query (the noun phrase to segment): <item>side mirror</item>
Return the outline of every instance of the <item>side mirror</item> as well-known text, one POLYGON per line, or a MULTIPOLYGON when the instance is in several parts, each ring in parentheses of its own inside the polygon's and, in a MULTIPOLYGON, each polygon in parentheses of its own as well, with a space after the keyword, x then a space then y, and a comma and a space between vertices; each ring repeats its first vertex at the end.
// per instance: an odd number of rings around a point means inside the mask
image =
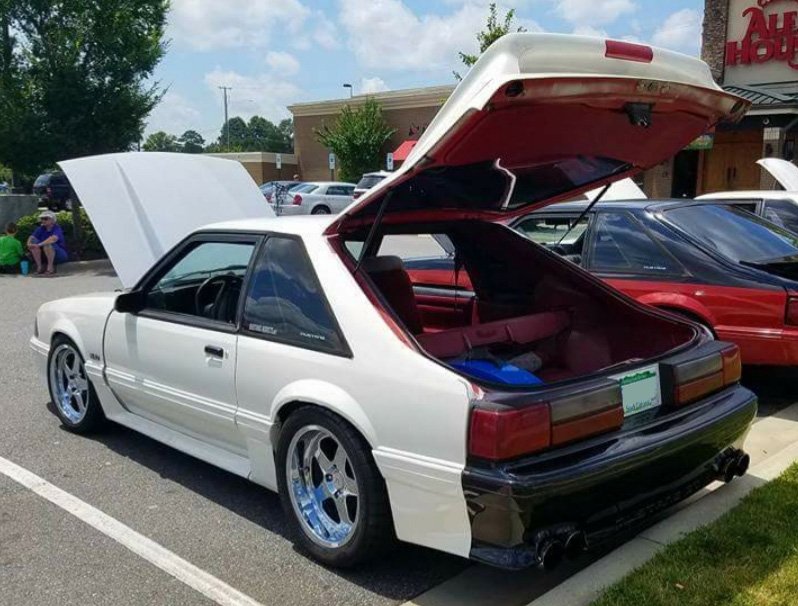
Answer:
POLYGON ((115 301, 114 310, 120 313, 127 313, 136 314, 144 308, 145 304, 145 297, 143 292, 138 290, 132 290, 118 295, 115 301))

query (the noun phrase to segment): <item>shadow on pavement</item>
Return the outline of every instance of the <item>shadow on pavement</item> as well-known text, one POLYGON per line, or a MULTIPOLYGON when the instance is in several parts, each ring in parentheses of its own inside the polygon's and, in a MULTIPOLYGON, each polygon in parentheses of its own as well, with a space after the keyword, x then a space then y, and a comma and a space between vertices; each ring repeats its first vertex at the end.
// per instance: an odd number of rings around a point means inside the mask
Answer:
POLYGON ((798 369, 790 367, 744 367, 742 381, 743 385, 751 390, 759 396, 759 417, 774 415, 783 409, 798 401, 798 369))

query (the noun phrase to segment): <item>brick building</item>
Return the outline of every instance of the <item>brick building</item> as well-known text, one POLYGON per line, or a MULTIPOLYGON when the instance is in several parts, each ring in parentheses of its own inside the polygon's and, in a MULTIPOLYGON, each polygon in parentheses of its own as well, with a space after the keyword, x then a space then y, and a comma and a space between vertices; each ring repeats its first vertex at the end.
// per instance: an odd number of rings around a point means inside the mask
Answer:
POLYGON ((297 159, 295 154, 277 154, 270 152, 232 152, 230 153, 209 153, 210 156, 239 161, 258 185, 273 180, 291 180, 293 176, 299 172, 297 159))

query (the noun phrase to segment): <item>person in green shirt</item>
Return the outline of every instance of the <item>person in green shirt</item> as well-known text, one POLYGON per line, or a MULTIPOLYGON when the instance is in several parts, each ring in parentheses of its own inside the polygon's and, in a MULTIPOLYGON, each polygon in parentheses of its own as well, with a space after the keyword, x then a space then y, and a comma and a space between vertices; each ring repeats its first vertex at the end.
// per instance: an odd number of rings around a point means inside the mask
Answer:
POLYGON ((18 273, 20 262, 24 255, 24 251, 21 242, 16 238, 17 228, 15 223, 11 222, 6 225, 5 231, 5 235, 0 236, 0 273, 18 273))

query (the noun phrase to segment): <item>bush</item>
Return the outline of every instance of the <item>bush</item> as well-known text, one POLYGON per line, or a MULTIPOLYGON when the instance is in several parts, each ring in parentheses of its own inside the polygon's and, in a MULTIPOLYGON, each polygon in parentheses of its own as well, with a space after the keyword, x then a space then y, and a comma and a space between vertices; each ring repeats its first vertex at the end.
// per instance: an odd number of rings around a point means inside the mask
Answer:
MULTIPOLYGON (((89 218, 84 209, 80 208, 79 213, 82 236, 79 241, 75 238, 72 211, 63 211, 56 213, 58 223, 62 228, 71 260, 81 260, 101 258, 106 256, 104 249, 89 218)), ((16 221, 18 228, 17 238, 24 244, 39 224, 39 210, 36 213, 23 217, 16 221)))

